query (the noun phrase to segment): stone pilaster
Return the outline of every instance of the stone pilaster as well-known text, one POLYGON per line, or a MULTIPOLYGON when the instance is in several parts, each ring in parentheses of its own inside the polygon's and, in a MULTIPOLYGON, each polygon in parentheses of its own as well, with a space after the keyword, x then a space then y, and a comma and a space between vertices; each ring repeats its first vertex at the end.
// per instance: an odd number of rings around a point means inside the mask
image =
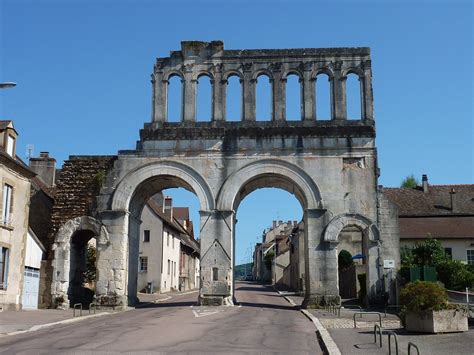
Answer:
POLYGON ((314 121, 316 118, 315 107, 316 109, 315 90, 315 82, 311 75, 311 71, 305 69, 302 85, 302 106, 303 110, 302 119, 306 121, 314 121))
POLYGON ((332 79, 332 83, 331 87, 332 91, 332 111, 333 115, 332 119, 337 120, 347 120, 346 97, 346 77, 343 76, 341 72, 342 62, 336 61, 334 65, 334 76, 332 79))
POLYGON ((232 262, 234 254, 233 241, 234 211, 200 211, 201 228, 200 237, 201 258, 200 263, 200 270, 201 284, 199 300, 201 305, 226 305, 233 304, 233 269, 232 262))
POLYGON ((186 68, 185 77, 183 85, 183 120, 186 122, 196 122, 196 88, 197 80, 194 80, 192 70, 190 69, 190 65, 186 65, 188 66, 183 66, 186 68))
POLYGON ((304 211, 305 237, 305 254, 305 282, 306 286, 303 306, 308 307, 317 306, 326 303, 332 303, 340 301, 338 289, 337 250, 335 244, 322 241, 323 232, 329 220, 329 215, 325 209, 308 209, 304 211))
POLYGON ((245 63, 243 67, 244 71, 243 75, 244 75, 242 92, 243 98, 243 121, 256 121, 256 80, 252 78, 251 63, 245 63))

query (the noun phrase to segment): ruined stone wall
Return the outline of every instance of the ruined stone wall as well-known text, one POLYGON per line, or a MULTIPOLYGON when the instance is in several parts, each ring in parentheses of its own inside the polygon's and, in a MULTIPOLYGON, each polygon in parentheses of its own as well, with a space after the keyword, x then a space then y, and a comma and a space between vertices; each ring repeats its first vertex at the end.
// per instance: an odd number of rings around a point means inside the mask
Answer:
POLYGON ((50 229, 45 247, 47 250, 47 261, 44 266, 46 277, 41 281, 40 290, 40 298, 41 302, 40 307, 46 307, 53 306, 51 297, 52 267, 52 261, 54 254, 52 247, 56 234, 61 226, 67 221, 80 216, 94 216, 96 212, 97 203, 96 199, 106 175, 113 165, 115 158, 114 156, 74 156, 65 162, 57 178, 55 201, 52 208, 50 229))

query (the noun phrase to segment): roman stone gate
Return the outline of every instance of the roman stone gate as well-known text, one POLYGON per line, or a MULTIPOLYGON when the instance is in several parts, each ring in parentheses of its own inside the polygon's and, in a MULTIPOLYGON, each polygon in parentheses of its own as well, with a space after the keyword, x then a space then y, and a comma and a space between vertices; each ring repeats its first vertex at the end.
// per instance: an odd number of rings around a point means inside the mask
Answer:
MULTIPOLYGON (((233 270, 235 218, 237 209, 243 198, 254 190, 265 187, 277 187, 294 194, 303 207, 305 232, 305 303, 310 304, 338 300, 338 254, 339 234, 347 226, 357 227, 363 232, 367 267, 367 289, 371 297, 378 297, 390 284, 382 262, 387 259, 398 261, 398 241, 389 208, 377 185, 378 172, 373 108, 370 48, 287 49, 281 50, 225 50, 222 41, 207 42, 182 42, 180 51, 172 51, 169 57, 157 59, 152 76, 152 120, 144 125, 135 150, 119 152, 107 174, 98 197, 94 222, 88 222, 99 234, 97 298, 113 300, 116 305, 133 305, 136 298, 138 263, 139 218, 146 201, 153 195, 166 188, 182 187, 196 194, 200 203, 200 219, 201 277, 199 302, 206 305, 232 304, 234 292, 233 270), (272 120, 263 122, 256 120, 256 84, 261 74, 269 77, 272 89, 272 120), (210 77, 212 85, 212 121, 196 122, 196 95, 198 79, 202 76, 210 77), (301 119, 289 121, 285 116, 286 79, 290 75, 298 75, 301 89, 301 119), (226 91, 228 78, 237 76, 241 84, 241 122, 226 122, 226 91), (354 73, 360 81, 361 119, 349 121, 346 114, 346 77, 354 73), (169 122, 167 116, 169 79, 180 77, 182 84, 181 122, 169 122), (315 81, 329 78, 331 120, 317 120, 315 81)), ((69 238, 60 235, 56 242, 52 291, 53 297, 64 296, 67 288, 67 243, 60 244, 69 238)))

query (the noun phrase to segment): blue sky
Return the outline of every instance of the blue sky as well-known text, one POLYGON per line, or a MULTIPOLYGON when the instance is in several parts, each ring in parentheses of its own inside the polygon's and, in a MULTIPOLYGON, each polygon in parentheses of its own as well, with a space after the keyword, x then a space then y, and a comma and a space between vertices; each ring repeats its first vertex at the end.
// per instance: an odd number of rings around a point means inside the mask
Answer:
MULTIPOLYGON (((169 55, 169 50, 179 50, 181 40, 224 40, 226 49, 310 47, 367 46, 372 48, 373 79, 379 162, 381 173, 379 184, 396 187, 405 176, 412 173, 419 177, 425 172, 435 184, 473 183, 473 6, 469 0, 354 1, 112 1, 50 1, 0 0, 0 81, 16 81, 17 88, 0 91, 0 118, 14 120, 19 133, 18 152, 24 158, 27 144, 33 144, 35 155, 47 150, 61 162, 70 155, 116 154, 118 150, 134 148, 139 129, 150 119, 151 93, 150 76, 155 58, 169 55)), ((243 260, 246 248, 278 214, 282 220, 301 219, 301 209, 295 199, 286 193, 264 190, 255 192, 244 200, 238 212, 237 261, 243 260)), ((265 98, 265 85, 259 81, 258 97, 265 98)), ((262 118, 269 106, 260 104, 257 111, 262 118)), ((296 107, 297 97, 289 95, 289 106, 296 107)), ((184 195, 175 199, 182 205, 190 199, 184 195)), ((206 96, 206 84, 201 82, 202 97, 206 96)), ((206 116, 204 105, 197 113, 206 116)), ((230 110, 237 110, 235 103, 230 110)))

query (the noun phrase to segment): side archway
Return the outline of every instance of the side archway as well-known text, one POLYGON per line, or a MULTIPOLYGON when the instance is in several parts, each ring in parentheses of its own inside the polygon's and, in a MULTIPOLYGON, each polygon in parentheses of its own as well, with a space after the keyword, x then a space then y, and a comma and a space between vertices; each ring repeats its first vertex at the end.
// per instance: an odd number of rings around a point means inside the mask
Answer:
POLYGON ((256 161, 247 165, 235 172, 227 178, 219 192, 217 200, 217 209, 223 211, 235 211, 243 198, 258 188, 267 187, 271 187, 280 188, 294 194, 304 208, 311 209, 321 208, 322 204, 322 198, 318 187, 311 177, 304 171, 296 165, 284 161, 273 159, 266 159, 256 161))
POLYGON ((101 222, 90 216, 82 216, 69 220, 61 226, 56 234, 52 249, 54 250, 54 260, 52 264, 53 270, 53 277, 51 291, 53 302, 53 306, 57 306, 61 308, 69 308, 69 301, 71 269, 77 266, 71 265, 72 259, 71 250, 73 249, 72 242, 73 236, 81 233, 87 236, 87 238, 96 238, 97 256, 99 259, 100 251, 109 245, 109 234, 106 228, 101 222))
POLYGON ((375 242, 379 240, 379 231, 377 226, 368 218, 358 214, 343 214, 335 217, 330 221, 325 230, 323 240, 327 242, 334 243, 339 242, 339 236, 341 231, 346 227, 350 226, 354 226, 360 228, 368 237, 369 241, 375 242))

